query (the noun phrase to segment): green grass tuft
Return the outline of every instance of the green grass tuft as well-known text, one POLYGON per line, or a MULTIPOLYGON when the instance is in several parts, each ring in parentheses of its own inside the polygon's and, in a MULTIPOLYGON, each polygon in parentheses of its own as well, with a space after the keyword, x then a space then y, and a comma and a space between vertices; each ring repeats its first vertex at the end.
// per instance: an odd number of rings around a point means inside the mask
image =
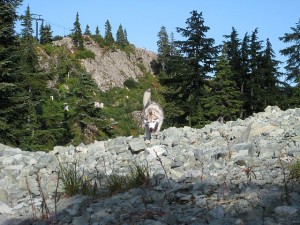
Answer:
POLYGON ((93 189, 92 180, 84 174, 84 169, 80 170, 79 169, 77 163, 78 162, 70 163, 63 163, 59 162, 59 171, 60 181, 62 182, 62 186, 65 194, 68 196, 73 196, 79 194, 85 195, 89 195, 92 193, 93 189))

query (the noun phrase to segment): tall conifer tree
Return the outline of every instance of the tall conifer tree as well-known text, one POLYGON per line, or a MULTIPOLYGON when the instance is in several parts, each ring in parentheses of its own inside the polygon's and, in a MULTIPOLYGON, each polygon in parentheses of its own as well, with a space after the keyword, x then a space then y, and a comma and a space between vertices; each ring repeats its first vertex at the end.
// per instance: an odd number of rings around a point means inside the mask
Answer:
POLYGON ((21 33, 22 37, 26 40, 27 39, 31 39, 33 34, 32 21, 31 15, 30 8, 28 5, 25 12, 25 15, 22 16, 22 20, 21 24, 23 28, 21 33))
POLYGON ((297 22, 295 27, 291 27, 292 33, 285 33, 283 37, 278 38, 285 43, 291 43, 292 45, 281 50, 280 51, 281 54, 288 57, 285 68, 287 72, 287 79, 291 81, 296 83, 299 87, 300 83, 300 53, 299 55, 300 49, 300 18, 298 22, 297 22))
POLYGON ((251 115, 247 112, 251 110, 247 110, 249 107, 248 108, 249 102, 247 98, 249 92, 250 94, 250 64, 249 60, 250 50, 250 38, 248 34, 249 33, 246 33, 243 38, 241 45, 241 83, 240 90, 242 99, 243 97, 243 102, 244 104, 240 112, 240 118, 242 118, 251 115))
POLYGON ((234 80, 234 75, 233 71, 228 54, 227 44, 223 45, 222 55, 218 59, 216 66, 216 72, 215 77, 210 81, 209 90, 205 96, 201 97, 201 102, 199 105, 202 110, 198 111, 200 115, 198 119, 198 126, 201 127, 206 124, 214 121, 218 120, 223 123, 223 122, 231 120, 236 120, 239 116, 242 105, 242 101, 240 92, 234 80))
POLYGON ((83 43, 83 39, 82 35, 81 26, 79 20, 79 15, 77 11, 76 18, 74 24, 74 28, 72 30, 72 38, 74 45, 78 48, 82 50, 84 47, 83 43))
POLYGON ((51 26, 50 24, 44 26, 42 23, 40 31, 40 43, 43 44, 51 43, 53 39, 52 33, 51 26))
POLYGON ((225 35, 223 36, 227 39, 224 43, 226 44, 227 54, 228 59, 232 69, 233 74, 233 78, 235 82, 241 91, 241 88, 243 81, 241 74, 242 74, 241 67, 241 45, 239 37, 238 39, 238 34, 236 29, 233 27, 232 26, 232 31, 230 35, 225 35))
POLYGON ((104 34, 105 45, 110 46, 112 46, 114 43, 114 39, 112 33, 112 28, 108 19, 105 24, 105 36, 104 34))
POLYGON ((280 83, 279 79, 281 75, 278 70, 279 61, 275 60, 275 54, 269 39, 267 39, 266 42, 266 46, 263 52, 261 64, 261 77, 262 75, 261 89, 264 97, 262 103, 262 108, 260 109, 264 109, 269 105, 280 105, 280 102, 278 100, 279 96, 278 95, 278 84, 280 83))
POLYGON ((16 9, 21 3, 21 0, 8 0, 4 1, 0 1, 0 75, 0 142, 5 144, 18 146, 21 141, 17 133, 22 130, 27 121, 28 117, 27 102, 27 96, 25 91, 24 91, 22 83, 23 72, 21 68, 21 55, 19 43, 14 32, 14 25, 17 18, 16 9))
POLYGON ((85 30, 84 35, 91 35, 91 33, 89 25, 86 25, 86 26, 85 30))
POLYGON ((127 41, 125 35, 122 25, 120 24, 117 31, 116 36, 116 44, 120 46, 122 48, 126 46, 127 45, 127 41))
POLYGON ((197 121, 193 121, 193 114, 196 114, 195 109, 199 102, 199 97, 204 94, 204 86, 208 77, 209 79, 209 74, 213 72, 214 66, 218 52, 218 50, 214 43, 215 42, 213 38, 208 38, 206 34, 210 28, 204 25, 204 19, 202 14, 194 10, 190 13, 191 17, 186 20, 186 28, 177 28, 177 32, 181 34, 187 40, 179 41, 175 42, 178 47, 185 58, 190 69, 186 73, 186 82, 182 84, 184 85, 182 96, 190 105, 189 110, 189 125, 193 125, 197 121))
POLYGON ((96 26, 95 34, 98 35, 100 35, 100 31, 98 26, 96 26))
POLYGON ((250 66, 250 75, 248 83, 250 88, 250 92, 248 94, 249 104, 250 102, 248 112, 250 115, 256 112, 262 111, 263 109, 262 103, 263 103, 262 99, 263 93, 262 89, 261 84, 263 81, 262 73, 261 73, 262 51, 263 47, 262 46, 262 42, 258 37, 258 29, 256 28, 252 33, 250 41, 250 60, 249 58, 250 66))
POLYGON ((171 54, 170 46, 169 37, 167 33, 166 28, 165 26, 162 26, 158 34, 158 39, 157 43, 158 49, 158 61, 161 65, 164 70, 165 68, 166 62, 171 54))
POLYGON ((22 18, 22 22, 21 24, 23 28, 22 29, 21 34, 23 47, 23 51, 24 55, 23 56, 23 61, 24 59, 23 65, 26 66, 26 71, 29 72, 35 72, 37 67, 37 56, 35 48, 36 48, 36 41, 33 36, 32 19, 29 5, 25 11, 25 15, 22 18))
POLYGON ((128 30, 124 29, 124 37, 126 45, 128 45, 129 44, 127 31, 128 30))

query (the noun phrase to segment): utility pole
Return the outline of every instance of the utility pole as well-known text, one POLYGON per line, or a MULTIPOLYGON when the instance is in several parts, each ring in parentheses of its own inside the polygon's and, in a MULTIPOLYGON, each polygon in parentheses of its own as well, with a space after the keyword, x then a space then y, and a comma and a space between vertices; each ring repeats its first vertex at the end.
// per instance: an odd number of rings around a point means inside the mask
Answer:
POLYGON ((43 26, 43 21, 45 20, 40 17, 43 15, 34 14, 30 14, 35 17, 31 18, 36 21, 36 40, 39 40, 38 35, 38 29, 39 31, 38 25, 38 21, 42 21, 42 28, 43 26))

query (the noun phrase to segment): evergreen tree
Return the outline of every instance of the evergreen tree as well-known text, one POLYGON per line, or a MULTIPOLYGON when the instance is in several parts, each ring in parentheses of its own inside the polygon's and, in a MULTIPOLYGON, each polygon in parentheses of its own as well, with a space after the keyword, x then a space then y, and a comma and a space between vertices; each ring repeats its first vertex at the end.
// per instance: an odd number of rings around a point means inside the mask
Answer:
POLYGON ((254 113, 254 112, 258 112, 263 110, 263 93, 261 85, 263 82, 263 78, 261 73, 262 51, 262 41, 258 39, 258 29, 256 28, 252 33, 250 41, 250 56, 249 60, 250 76, 248 81, 250 93, 249 91, 248 96, 249 103, 248 114, 250 115, 254 113))
POLYGON ((117 31, 116 36, 116 44, 120 46, 122 48, 126 46, 127 45, 127 41, 125 35, 122 25, 120 24, 117 31))
MULTIPOLYGON (((21 53, 21 68, 23 73, 22 80, 22 85, 24 90, 26 90, 26 102, 28 114, 27 117, 27 122, 24 126, 23 129, 19 129, 17 135, 20 139, 20 147, 25 150, 33 150, 35 143, 37 139, 41 138, 40 136, 36 136, 37 132, 39 129, 39 124, 37 112, 37 109, 43 100, 47 84, 47 74, 41 73, 39 67, 37 50, 37 41, 32 35, 32 20, 30 10, 28 6, 25 13, 25 16, 22 16, 22 24, 23 28, 22 30, 20 51, 21 53)), ((49 39, 49 33, 44 32, 46 30, 50 31, 50 28, 42 26, 44 30, 42 36, 44 37, 42 41, 46 41, 46 35, 49 39)))
POLYGON ((162 86, 162 94, 166 102, 164 109, 165 117, 164 123, 166 127, 170 126, 181 127, 188 125, 190 113, 190 102, 184 97, 185 89, 188 85, 189 81, 186 76, 186 73, 191 70, 186 59, 180 55, 170 55, 165 65, 165 70, 160 73, 158 77, 159 81, 162 86))
POLYGON ((95 34, 98 35, 100 35, 100 31, 98 26, 96 26, 95 34))
POLYGON ((278 71, 278 67, 279 63, 275 58, 275 54, 272 48, 272 46, 269 40, 267 38, 265 50, 263 52, 261 64, 261 74, 262 78, 261 87, 263 99, 262 105, 262 109, 266 108, 269 105, 279 105, 281 103, 277 100, 279 99, 278 92, 278 84, 280 83, 279 78, 281 74, 278 71))
POLYGON ((112 46, 114 43, 114 39, 112 33, 112 28, 108 19, 105 24, 105 33, 104 38, 106 47, 107 46, 112 46))
POLYGON ((215 63, 218 51, 214 44, 214 38, 207 38, 206 34, 210 28, 204 25, 204 20, 202 14, 194 10, 191 13, 191 17, 186 20, 187 28, 177 28, 177 32, 187 39, 182 41, 175 41, 176 45, 179 46, 180 51, 186 59, 190 69, 185 73, 187 81, 183 91, 182 96, 190 105, 189 113, 190 125, 192 125, 198 122, 193 120, 193 114, 196 114, 195 109, 199 102, 199 98, 204 92, 204 86, 209 75, 213 71, 213 67, 215 63))
POLYGON ((175 40, 173 32, 171 32, 170 37, 169 46, 170 44, 170 55, 173 56, 178 56, 180 55, 180 51, 177 47, 175 43, 175 40))
POLYGON ((157 60, 153 60, 151 63, 151 68, 155 75, 157 75, 162 72, 161 69, 165 70, 166 61, 170 58, 170 52, 169 40, 167 32, 165 27, 163 26, 162 26, 158 34, 158 38, 159 38, 157 42, 158 50, 158 55, 157 60))
POLYGON ((80 134, 77 134, 77 139, 75 144, 84 143, 88 143, 95 139, 100 140, 102 132, 109 134, 108 128, 110 124, 109 120, 104 117, 103 112, 99 109, 94 107, 95 90, 97 89, 97 85, 93 80, 90 74, 83 72, 79 74, 79 81, 80 85, 73 90, 73 92, 79 99, 74 110, 75 114, 71 115, 73 121, 76 125, 76 127, 80 129, 80 134), (86 135, 87 131, 91 135, 86 135), (91 140, 91 136, 93 137, 91 140))
POLYGON ((258 40, 258 29, 255 29, 252 33, 251 37, 246 33, 243 40, 241 50, 241 63, 242 83, 242 87, 241 92, 244 98, 244 104, 243 111, 240 117, 246 117, 251 115, 255 112, 261 111, 263 99, 261 85, 262 79, 262 75, 261 71, 262 67, 261 63, 262 61, 262 41, 258 40))
POLYGON ((21 24, 23 28, 21 32, 21 34, 22 38, 26 40, 31 39, 32 39, 33 35, 32 20, 31 15, 30 8, 28 5, 25 12, 25 15, 21 17, 22 19, 22 20, 21 24))
POLYGON ((223 123, 224 121, 235 120, 239 117, 240 111, 242 104, 240 92, 234 80, 234 74, 230 61, 228 54, 229 51, 226 44, 224 44, 222 54, 219 58, 216 65, 216 72, 215 77, 211 80, 209 85, 210 89, 207 93, 207 95, 201 97, 200 107, 203 111, 198 119, 198 126, 201 127, 206 124, 214 121, 218 120, 223 123))
POLYGON ((50 23, 49 25, 45 25, 45 27, 42 23, 40 31, 40 43, 42 44, 46 44, 51 43, 53 39, 52 34, 51 27, 50 23))
POLYGON ((285 33, 284 36, 279 38, 279 39, 285 43, 293 43, 292 45, 288 47, 281 50, 280 51, 281 54, 288 57, 285 68, 287 73, 287 80, 294 82, 299 86, 300 82, 300 53, 299 55, 300 49, 300 18, 299 20, 295 27, 291 27, 292 33, 285 33))
POLYGON ((79 15, 77 11, 76 18, 76 19, 74 23, 74 28, 72 30, 72 39, 74 44, 78 49, 82 50, 84 48, 83 41, 82 33, 79 20, 79 15))
POLYGON ((129 44, 128 37, 126 29, 124 29, 124 37, 126 45, 128 45, 129 44))
POLYGON ((86 25, 86 26, 85 30, 84 35, 91 35, 91 33, 89 25, 86 25))
POLYGON ((228 59, 233 73, 233 77, 236 84, 240 91, 242 88, 243 80, 241 74, 242 74, 241 67, 241 45, 239 37, 238 39, 238 34, 235 28, 233 27, 232 26, 232 31, 230 35, 224 35, 224 37, 228 40, 223 43, 226 44, 227 54, 228 59))
POLYGON ((103 37, 101 36, 100 31, 98 25, 96 28, 95 35, 92 35, 93 40, 97 42, 99 46, 100 47, 104 47, 105 45, 105 41, 103 37))
POLYGON ((14 32, 14 25, 17 18, 16 9, 21 3, 21 0, 8 0, 4 1, 0 1, 0 74, 0 143, 18 146, 20 143, 20 139, 17 133, 22 130, 28 119, 27 102, 27 96, 22 85, 22 73, 20 56, 21 56, 19 43, 14 32))
POLYGON ((166 61, 170 55, 171 54, 170 51, 171 51, 170 48, 169 38, 165 27, 163 26, 162 26, 158 34, 158 39, 157 43, 158 49, 158 61, 162 66, 163 70, 165 67, 166 61))
POLYGON ((243 118, 248 116, 252 114, 248 113, 250 111, 248 105, 249 105, 247 97, 249 95, 250 91, 250 87, 249 83, 250 79, 250 64, 249 60, 250 50, 250 38, 248 34, 249 33, 246 33, 242 41, 241 48, 241 84, 240 88, 241 96, 243 99, 244 104, 240 112, 240 118, 243 118))
POLYGON ((25 16, 22 16, 22 22, 21 24, 23 28, 22 29, 21 33, 23 49, 23 61, 24 59, 23 66, 24 66, 26 71, 29 72, 35 72, 37 67, 37 62, 36 45, 36 41, 33 36, 32 20, 29 6, 28 6, 25 12, 25 16))

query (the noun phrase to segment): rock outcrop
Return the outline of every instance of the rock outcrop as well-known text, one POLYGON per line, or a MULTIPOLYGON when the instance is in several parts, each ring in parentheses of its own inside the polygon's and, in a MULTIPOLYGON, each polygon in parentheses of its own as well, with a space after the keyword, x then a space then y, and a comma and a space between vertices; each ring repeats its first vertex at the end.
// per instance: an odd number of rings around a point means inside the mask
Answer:
POLYGON ((38 210, 42 208, 41 188, 47 197, 47 205, 53 221, 59 221, 58 224, 162 224, 186 224, 199 225, 208 224, 219 225, 223 224, 250 225, 276 224, 293 225, 300 224, 300 188, 299 183, 288 182, 289 167, 300 155, 300 109, 281 110, 277 107, 269 106, 264 112, 256 114, 244 120, 231 121, 224 124, 214 122, 201 129, 193 129, 189 127, 177 128, 171 127, 161 131, 160 136, 149 143, 145 142, 142 135, 138 137, 119 137, 105 141, 97 141, 90 145, 68 146, 57 146, 50 152, 28 152, 0 144, 0 223, 8 225, 17 224, 47 224, 31 219, 33 212, 41 214, 38 210), (55 195, 59 163, 76 163, 79 169, 84 169, 85 175, 93 179, 113 173, 118 174, 128 174, 131 164, 147 165, 150 169, 152 184, 107 198, 100 198, 84 196, 63 197, 58 201, 55 215, 55 195), (39 187, 37 181, 37 176, 41 178, 39 187))
MULTIPOLYGON (((102 91, 106 91, 114 87, 123 87, 124 81, 130 78, 136 79, 143 76, 145 72, 152 73, 150 62, 156 59, 156 54, 147 50, 139 48, 135 48, 134 53, 127 53, 122 51, 118 49, 114 50, 110 50, 99 47, 97 43, 87 36, 84 43, 85 47, 95 53, 95 59, 83 59, 82 63, 85 68, 92 76, 98 86, 102 91)), ((71 38, 67 37, 59 41, 55 41, 54 44, 60 46, 64 46, 72 52, 74 49, 71 38)))

